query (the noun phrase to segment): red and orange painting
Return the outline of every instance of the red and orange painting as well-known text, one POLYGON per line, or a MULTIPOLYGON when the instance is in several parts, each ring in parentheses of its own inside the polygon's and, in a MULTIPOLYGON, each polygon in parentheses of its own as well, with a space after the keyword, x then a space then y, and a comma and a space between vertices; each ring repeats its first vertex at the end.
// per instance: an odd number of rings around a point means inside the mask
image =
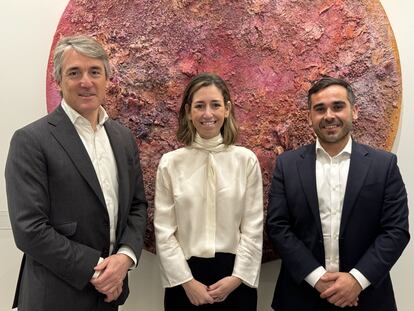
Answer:
MULTIPOLYGON (((380 148, 391 149, 398 125, 401 103, 401 76, 397 48, 387 16, 378 0, 202 0, 87 0, 70 0, 57 28, 51 50, 61 36, 76 34, 89 34, 98 39, 104 46, 110 57, 114 73, 109 84, 106 108, 110 116, 130 128, 136 137, 140 150, 145 183, 150 206, 146 245, 147 250, 154 252, 154 239, 152 223, 155 174, 159 159, 163 153, 180 147, 175 138, 178 111, 183 90, 190 78, 199 72, 215 72, 227 80, 234 100, 236 115, 242 131, 238 143, 253 150, 259 158, 264 178, 265 202, 276 157, 282 152, 310 142, 314 139, 307 117, 306 93, 313 81, 324 75, 346 78, 353 85, 361 112, 354 130, 354 139, 380 148)), ((61 102, 52 78, 51 57, 47 75, 47 103, 49 112, 61 102)), ((267 239, 264 248, 264 261, 275 258, 267 239)))

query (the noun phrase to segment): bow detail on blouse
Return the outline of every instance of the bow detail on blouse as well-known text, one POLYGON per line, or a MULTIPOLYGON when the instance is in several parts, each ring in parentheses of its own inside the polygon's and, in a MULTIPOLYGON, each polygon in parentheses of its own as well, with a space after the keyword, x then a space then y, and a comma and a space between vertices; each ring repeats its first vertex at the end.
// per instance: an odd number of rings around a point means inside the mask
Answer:
POLYGON ((194 141, 190 147, 208 152, 206 171, 207 180, 206 185, 206 202, 207 212, 206 210, 207 221, 206 223, 215 227, 208 230, 211 234, 206 242, 213 254, 205 254, 214 258, 215 234, 216 230, 215 226, 216 222, 215 220, 216 214, 216 188, 217 180, 216 175, 215 154, 223 151, 228 147, 223 144, 223 138, 220 134, 210 139, 204 139, 197 133, 194 141))

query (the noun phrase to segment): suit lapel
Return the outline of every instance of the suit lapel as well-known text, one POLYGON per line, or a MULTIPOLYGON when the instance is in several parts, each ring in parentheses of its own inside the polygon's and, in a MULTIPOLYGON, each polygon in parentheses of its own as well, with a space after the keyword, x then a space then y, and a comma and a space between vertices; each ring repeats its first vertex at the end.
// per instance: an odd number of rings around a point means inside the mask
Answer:
POLYGON ((299 174, 302 187, 306 197, 315 221, 317 225, 320 233, 322 231, 317 193, 316 180, 316 158, 315 143, 310 145, 306 146, 297 163, 298 174, 299 174))
MULTIPOLYGON (((118 224, 122 217, 124 212, 123 208, 127 206, 127 202, 129 190, 128 173, 128 161, 126 156, 127 154, 125 147, 126 142, 125 141, 129 137, 123 137, 119 131, 115 125, 114 127, 114 121, 108 119, 104 125, 113 151, 117 166, 118 182, 118 224)), ((120 228, 119 224, 116 228, 120 228)), ((118 231, 116 236, 119 236, 118 231)))
POLYGON ((346 191, 345 192, 342 213, 340 229, 340 235, 342 237, 343 231, 346 227, 353 208, 358 197, 361 189, 363 185, 370 166, 370 159, 368 156, 368 152, 364 146, 352 141, 352 152, 351 154, 349 171, 347 181, 346 191))
POLYGON ((87 182, 99 199, 103 206, 106 206, 103 194, 91 160, 75 128, 61 106, 59 106, 48 116, 48 121, 50 125, 51 133, 61 145, 81 175, 87 182))

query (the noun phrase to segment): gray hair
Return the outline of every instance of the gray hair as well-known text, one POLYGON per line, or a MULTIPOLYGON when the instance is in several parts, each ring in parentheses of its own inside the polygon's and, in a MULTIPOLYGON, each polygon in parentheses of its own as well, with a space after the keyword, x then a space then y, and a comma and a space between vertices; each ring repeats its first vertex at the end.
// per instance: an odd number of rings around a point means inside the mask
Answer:
POLYGON ((62 79, 62 64, 64 55, 67 50, 72 49, 81 54, 88 57, 97 59, 102 60, 105 70, 106 79, 110 78, 111 72, 108 56, 100 43, 98 43, 93 37, 82 35, 75 36, 65 37, 61 38, 55 48, 53 61, 54 63, 54 69, 53 73, 55 81, 58 83, 60 83, 62 79))

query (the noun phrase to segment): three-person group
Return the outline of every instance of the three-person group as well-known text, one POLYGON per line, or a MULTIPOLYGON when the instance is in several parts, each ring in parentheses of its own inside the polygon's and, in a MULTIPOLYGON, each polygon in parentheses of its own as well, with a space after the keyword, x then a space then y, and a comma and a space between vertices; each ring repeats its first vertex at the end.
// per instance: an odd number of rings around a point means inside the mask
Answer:
MULTIPOLYGON (((147 218, 147 206, 136 141, 129 130, 109 118, 104 108, 107 84, 111 73, 108 57, 100 43, 87 35, 61 38, 54 51, 54 76, 62 97, 60 105, 48 115, 16 131, 12 139, 6 166, 6 182, 9 213, 16 245, 24 253, 13 306, 22 311, 69 311, 116 310, 128 297, 128 270, 136 267, 142 250, 147 218)), ((309 121, 317 137, 316 142, 278 155, 272 181, 267 212, 267 234, 282 260, 272 306, 276 310, 335 310, 340 309, 388 311, 397 310, 389 272, 409 241, 407 196, 395 155, 357 143, 351 136, 352 124, 358 116, 358 107, 351 85, 339 78, 323 77, 310 88, 308 95, 309 121)), ((156 179, 154 225, 163 286, 165 310, 256 310, 263 241, 263 191, 260 165, 254 153, 246 148, 235 145, 239 131, 235 115, 235 107, 225 81, 214 73, 202 73, 192 78, 183 93, 178 119, 177 138, 185 147, 163 154, 159 164, 156 179)))

